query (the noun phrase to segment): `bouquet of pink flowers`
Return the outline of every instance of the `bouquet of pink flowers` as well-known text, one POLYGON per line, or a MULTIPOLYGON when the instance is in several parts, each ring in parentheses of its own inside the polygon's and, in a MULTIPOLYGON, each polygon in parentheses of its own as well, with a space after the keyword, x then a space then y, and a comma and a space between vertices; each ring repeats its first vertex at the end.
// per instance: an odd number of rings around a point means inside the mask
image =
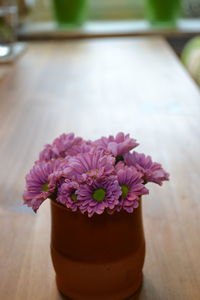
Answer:
POLYGON ((79 210, 82 214, 87 213, 90 218, 94 213, 101 214, 105 211, 110 214, 123 210, 132 213, 134 209, 138 207, 141 196, 150 193, 145 185, 149 182, 153 182, 161 185, 163 181, 169 179, 169 174, 165 172, 160 164, 152 161, 151 157, 131 150, 139 145, 135 139, 130 138, 128 134, 119 133, 115 136, 103 137, 94 141, 86 141, 79 137, 75 137, 71 132, 70 134, 63 134, 54 140, 52 144, 47 144, 41 152, 37 161, 26 177, 26 189, 23 195, 24 202, 36 212, 40 205, 48 198, 49 198, 65 206, 72 211, 79 210))

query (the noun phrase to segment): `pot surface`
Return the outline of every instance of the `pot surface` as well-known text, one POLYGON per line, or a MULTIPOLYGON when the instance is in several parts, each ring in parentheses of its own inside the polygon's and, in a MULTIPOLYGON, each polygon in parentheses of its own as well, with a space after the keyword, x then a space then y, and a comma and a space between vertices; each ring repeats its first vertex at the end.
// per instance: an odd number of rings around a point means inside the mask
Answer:
POLYGON ((144 262, 145 250, 145 244, 142 220, 141 205, 131 214, 124 211, 119 212, 112 215, 105 213, 101 215, 94 215, 90 218, 78 212, 72 212, 63 206, 51 200, 52 229, 51 234, 51 251, 52 259, 56 274, 57 286, 61 293, 73 300, 118 300, 126 298, 135 292, 141 284, 142 280, 142 270, 144 262))

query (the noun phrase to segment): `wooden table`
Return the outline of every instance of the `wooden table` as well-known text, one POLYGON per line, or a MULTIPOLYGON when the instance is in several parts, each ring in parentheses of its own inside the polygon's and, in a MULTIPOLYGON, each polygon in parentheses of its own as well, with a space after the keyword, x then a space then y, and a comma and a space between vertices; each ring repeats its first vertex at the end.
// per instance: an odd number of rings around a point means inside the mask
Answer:
POLYGON ((38 43, 30 44, 26 54, 17 61, 15 65, 9 66, 7 71, 0 81, 0 155, 1 159, 0 178, 1 191, 0 198, 0 300, 49 300, 62 299, 56 289, 53 270, 49 253, 50 229, 49 202, 43 204, 36 216, 29 208, 22 206, 21 196, 24 186, 24 177, 45 143, 50 142, 60 133, 73 131, 87 139, 121 131, 128 132, 142 143, 138 150, 152 155, 154 160, 161 162, 171 175, 171 181, 162 187, 152 185, 150 196, 145 196, 143 202, 147 252, 144 270, 144 284, 141 292, 130 299, 155 300, 200 300, 200 240, 199 236, 200 226, 200 193, 199 189, 200 167, 200 122, 200 96, 198 88, 189 76, 164 40, 157 38, 126 38, 124 39, 106 39, 62 42, 38 43))

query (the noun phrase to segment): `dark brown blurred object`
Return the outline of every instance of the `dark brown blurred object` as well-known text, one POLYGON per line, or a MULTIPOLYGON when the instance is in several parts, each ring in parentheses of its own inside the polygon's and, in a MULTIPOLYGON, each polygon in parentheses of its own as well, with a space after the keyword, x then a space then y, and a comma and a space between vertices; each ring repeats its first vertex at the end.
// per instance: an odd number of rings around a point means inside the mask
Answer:
POLYGON ((17 0, 17 1, 19 16, 26 16, 28 12, 28 8, 25 2, 25 0, 17 0))
MULTIPOLYGON (((17 0, 16 4, 17 2, 18 12, 19 16, 25 16, 28 12, 28 8, 26 4, 25 0, 17 0)), ((0 6, 16 6, 15 2, 14 2, 10 0, 0 0, 0 6)))

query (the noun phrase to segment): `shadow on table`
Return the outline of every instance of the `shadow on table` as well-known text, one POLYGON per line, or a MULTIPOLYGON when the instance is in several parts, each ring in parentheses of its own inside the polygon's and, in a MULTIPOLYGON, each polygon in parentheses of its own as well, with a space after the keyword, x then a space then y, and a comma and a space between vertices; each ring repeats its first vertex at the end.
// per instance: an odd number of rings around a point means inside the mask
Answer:
POLYGON ((160 298, 155 288, 149 278, 145 278, 144 276, 144 280, 142 285, 138 291, 133 295, 126 299, 124 300, 152 300, 159 300, 160 298))
MULTIPOLYGON (((157 300, 161 299, 157 293, 155 288, 152 284, 152 283, 148 278, 144 278, 144 281, 142 285, 138 291, 133 295, 128 298, 124 299, 125 300, 152 300, 157 300)), ((58 291, 59 296, 59 300, 70 300, 70 298, 68 298, 63 295, 59 292, 58 291)))

